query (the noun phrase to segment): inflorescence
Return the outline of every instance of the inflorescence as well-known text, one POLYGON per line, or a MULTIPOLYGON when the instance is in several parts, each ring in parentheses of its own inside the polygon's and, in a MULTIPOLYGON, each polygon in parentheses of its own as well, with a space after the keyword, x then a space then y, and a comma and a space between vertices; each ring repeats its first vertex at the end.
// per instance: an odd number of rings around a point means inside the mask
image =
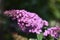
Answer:
POLYGON ((48 28, 46 31, 45 29, 44 36, 48 36, 49 35, 55 38, 58 38, 60 35, 60 27, 50 27, 52 28, 48 28))
POLYGON ((17 24, 18 24, 20 29, 24 32, 30 32, 38 34, 40 34, 41 31, 42 33, 42 27, 45 26, 43 25, 48 26, 48 22, 45 20, 44 20, 41 18, 35 13, 29 12, 25 10, 8 10, 10 11, 6 11, 3 13, 10 17, 13 17, 11 18, 15 20, 16 19, 17 20, 17 24))

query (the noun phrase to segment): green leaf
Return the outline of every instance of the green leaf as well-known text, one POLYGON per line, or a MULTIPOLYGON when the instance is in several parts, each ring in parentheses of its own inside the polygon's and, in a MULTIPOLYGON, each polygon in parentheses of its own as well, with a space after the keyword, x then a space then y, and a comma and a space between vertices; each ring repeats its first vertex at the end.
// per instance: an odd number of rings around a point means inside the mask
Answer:
POLYGON ((42 40, 43 36, 42 32, 41 34, 37 34, 37 38, 38 40, 42 40))

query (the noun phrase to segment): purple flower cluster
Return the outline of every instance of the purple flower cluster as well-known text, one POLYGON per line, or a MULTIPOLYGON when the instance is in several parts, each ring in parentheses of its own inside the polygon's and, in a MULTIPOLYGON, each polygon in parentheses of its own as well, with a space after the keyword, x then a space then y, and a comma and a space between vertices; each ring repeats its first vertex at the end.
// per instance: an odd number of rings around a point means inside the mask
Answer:
POLYGON ((52 37, 56 38, 60 36, 60 27, 50 27, 52 28, 47 28, 49 29, 45 30, 44 35, 45 36, 51 35, 52 37))
POLYGON ((48 22, 45 20, 44 20, 37 15, 36 13, 28 12, 25 10, 8 10, 10 11, 6 11, 3 13, 9 16, 9 17, 13 17, 13 19, 17 19, 18 24, 21 30, 25 32, 30 32, 38 34, 41 34, 39 33, 43 31, 41 29, 44 25, 47 26, 48 26, 48 22))

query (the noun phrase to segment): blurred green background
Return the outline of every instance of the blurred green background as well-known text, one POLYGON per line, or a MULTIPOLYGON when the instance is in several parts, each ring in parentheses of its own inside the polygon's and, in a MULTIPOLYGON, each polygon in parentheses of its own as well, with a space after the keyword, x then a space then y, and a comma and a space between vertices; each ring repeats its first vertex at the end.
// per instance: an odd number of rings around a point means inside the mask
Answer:
MULTIPOLYGON (((3 9, 5 11, 5 10, 11 10, 11 9, 19 9, 19 10, 24 9, 28 11, 37 13, 40 17, 43 18, 44 20, 47 20, 49 22, 49 26, 55 26, 55 25, 59 25, 60 26, 59 24, 60 24, 60 0, 3 0, 4 1, 3 4, 4 6, 3 6, 3 9)), ((8 29, 8 27, 12 22, 9 20, 9 18, 1 14, 0 14, 0 32, 1 32, 1 34, 3 35, 2 33, 4 33, 5 34, 5 32, 11 34, 10 32, 6 32, 7 29, 9 31, 8 29)), ((7 40, 9 40, 9 39, 7 39, 5 38, 7 40)), ((12 40, 10 39, 10 40, 12 40)), ((10 36, 9 36, 10 37, 10 36)))
POLYGON ((5 10, 16 9, 24 9, 28 11, 35 12, 40 16, 43 18, 47 19, 46 20, 54 18, 54 19, 57 18, 55 19, 60 19, 60 15, 59 17, 60 13, 60 0, 4 0, 4 8, 5 10))

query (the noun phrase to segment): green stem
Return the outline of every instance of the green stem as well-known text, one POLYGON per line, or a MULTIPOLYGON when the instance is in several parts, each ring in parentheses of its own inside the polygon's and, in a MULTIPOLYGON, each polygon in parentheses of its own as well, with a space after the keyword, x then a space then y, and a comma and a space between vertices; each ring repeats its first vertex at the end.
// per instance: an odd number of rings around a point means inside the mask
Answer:
POLYGON ((37 40, 42 40, 43 36, 42 32, 41 34, 37 34, 37 40))

